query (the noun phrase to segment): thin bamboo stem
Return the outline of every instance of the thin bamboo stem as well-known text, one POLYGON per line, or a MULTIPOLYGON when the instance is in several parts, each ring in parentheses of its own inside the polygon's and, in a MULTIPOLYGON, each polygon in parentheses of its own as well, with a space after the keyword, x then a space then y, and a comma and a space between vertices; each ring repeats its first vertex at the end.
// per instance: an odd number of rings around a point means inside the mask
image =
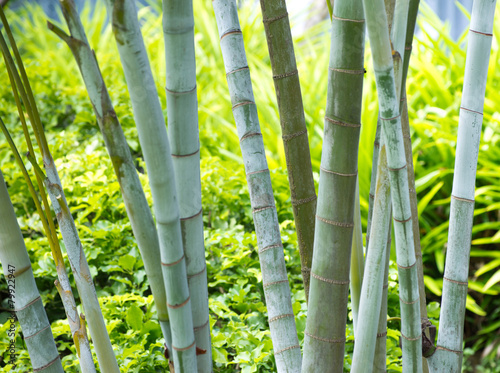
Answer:
POLYGON ((262 0, 260 1, 267 41, 278 105, 290 190, 292 206, 297 234, 298 246, 300 254, 302 275, 307 302, 309 298, 309 287, 313 253, 316 204, 316 196, 313 178, 310 153, 298 72, 294 52, 293 42, 285 0, 262 0))
POLYGON ((357 178, 356 183, 354 213, 354 225, 351 258, 350 285, 351 305, 353 316, 353 323, 354 335, 356 335, 356 328, 358 324, 359 304, 364 273, 364 257, 363 242, 361 218, 359 195, 359 179, 357 178))
POLYGON ((268 314, 268 319, 278 372, 300 372, 301 362, 300 346, 298 340, 282 244, 279 229, 279 225, 265 152, 252 87, 235 0, 213 0, 213 5, 218 27, 222 52, 233 110, 244 161, 257 238, 262 274, 262 278, 268 314))

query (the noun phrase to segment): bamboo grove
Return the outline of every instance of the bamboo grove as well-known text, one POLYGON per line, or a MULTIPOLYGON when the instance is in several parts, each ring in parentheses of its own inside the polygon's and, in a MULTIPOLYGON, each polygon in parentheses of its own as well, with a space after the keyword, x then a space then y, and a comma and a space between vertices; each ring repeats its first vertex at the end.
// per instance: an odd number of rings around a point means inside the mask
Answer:
MULTIPOLYGON (((256 235, 268 324, 277 372, 344 372, 349 300, 351 307, 355 339, 351 372, 386 372, 387 288, 391 245, 395 247, 398 271, 403 372, 459 372, 462 366, 464 323, 477 165, 496 0, 474 0, 470 24, 458 134, 440 322, 437 341, 427 315, 415 187, 406 84, 420 0, 336 0, 328 4, 332 23, 329 67, 323 74, 327 86, 319 185, 316 195, 303 101, 288 14, 285 0, 259 0, 279 112, 275 119, 280 124, 289 182, 290 205, 295 221, 303 282, 308 310, 303 342, 298 337, 279 221, 253 87, 242 31, 236 0, 212 0, 223 64, 233 116, 242 156, 256 235), (358 165, 358 145, 362 126, 376 126, 365 246, 361 224, 358 165), (361 123, 365 68, 374 70, 378 95, 378 123, 361 123), (365 45, 370 44, 371 60, 365 67, 365 45)), ((170 372, 213 372, 213 363, 208 294, 209 276, 205 256, 201 178, 199 121, 196 65, 204 62, 195 58, 194 8, 192 0, 162 0, 166 74, 166 118, 159 98, 141 30, 137 9, 133 0, 108 0, 104 1, 124 73, 152 196, 150 207, 131 152, 97 60, 73 0, 60 0, 65 26, 48 22, 48 29, 69 48, 78 67, 112 163, 153 296, 170 372)), ((64 306, 82 372, 117 372, 121 371, 111 344, 85 253, 61 182, 27 74, 6 16, 0 7, 1 24, 0 46, 26 143, 29 153, 21 155, 1 117, 0 125, 34 201, 57 271, 56 286, 64 306), (84 311, 79 314, 66 269, 67 257, 84 311)), ((33 274, 28 255, 3 176, 0 171, 0 258, 6 281, 16 282, 16 295, 10 299, 22 329, 34 371, 43 373, 64 371, 33 274)))

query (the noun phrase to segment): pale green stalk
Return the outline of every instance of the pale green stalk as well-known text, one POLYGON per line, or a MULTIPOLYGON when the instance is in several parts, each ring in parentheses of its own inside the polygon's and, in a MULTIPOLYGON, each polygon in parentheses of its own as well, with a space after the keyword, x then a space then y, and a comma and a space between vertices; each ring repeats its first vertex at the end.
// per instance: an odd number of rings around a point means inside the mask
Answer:
MULTIPOLYGON (((10 298, 8 304, 19 321, 23 332, 23 336, 29 353, 33 371, 48 373, 64 373, 56 345, 54 341, 49 322, 38 290, 35 281, 30 261, 7 189, 1 170, 0 172, 0 259, 7 284, 10 298)), ((9 340, 15 340, 15 327, 10 326, 7 333, 9 340)), ((19 352, 11 347, 9 352, 11 356, 19 352)), ((7 321, 15 326, 15 320, 7 321)), ((11 360, 17 360, 13 356, 11 360)))
POLYGON ((436 353, 427 360, 432 372, 459 372, 462 366, 464 317, 468 284, 469 261, 474 209, 475 181, 483 115, 484 100, 492 39, 494 17, 496 0, 476 0, 473 4, 468 44, 458 131, 456 155, 451 204, 447 254, 443 282, 443 290, 439 330, 436 353))
POLYGON ((310 274, 312 263, 314 239, 316 200, 316 195, 312 172, 311 160, 300 85, 288 15, 285 0, 260 0, 275 88, 279 112, 283 144, 287 166, 292 206, 297 234, 297 238, 301 261, 301 268, 307 302, 309 297, 310 274))
POLYGON ((421 331, 421 325, 419 303, 418 278, 414 248, 406 161, 401 126, 401 119, 399 111, 399 102, 394 75, 394 69, 386 15, 383 0, 364 1, 368 32, 373 54, 373 62, 376 78, 384 143, 387 147, 387 161, 390 174, 392 203, 400 286, 400 302, 402 319, 403 357, 404 372, 422 372, 421 331))
POLYGON ((386 267, 386 253, 388 248, 387 239, 387 233, 390 229, 391 215, 389 207, 391 203, 390 196, 391 192, 386 157, 386 146, 384 143, 380 150, 377 174, 376 189, 374 204, 374 209, 371 233, 370 247, 367 251, 358 319, 358 324, 356 328, 356 339, 352 361, 351 373, 364 373, 368 371, 366 367, 373 367, 377 333, 382 302, 384 279, 384 271, 386 267))
POLYGON ((161 269, 158 237, 152 215, 136 170, 130 150, 115 112, 94 53, 91 49, 73 0, 61 0, 62 10, 71 35, 69 36, 56 26, 48 22, 49 28, 67 43, 73 54, 80 70, 93 106, 97 121, 102 134, 120 186, 124 202, 138 246, 140 250, 148 280, 150 284, 161 327, 167 346, 171 347, 170 325, 168 319, 165 291, 161 269))
MULTIPOLYGON (((96 371, 86 332, 84 316, 79 315, 66 270, 54 225, 51 216, 48 220, 45 214, 45 210, 49 213, 47 197, 44 192, 42 180, 38 175, 36 177, 42 200, 44 204, 44 210, 41 206, 38 197, 21 157, 8 131, 0 117, 0 126, 4 134, 24 177, 45 231, 56 267, 58 278, 55 282, 63 304, 75 345, 81 368, 83 373, 94 373, 96 371)), ((14 97, 19 110, 20 118, 26 138, 27 144, 31 154, 33 151, 31 141, 27 132, 27 127, 19 98, 17 94, 17 90, 13 89, 14 97)), ((8 75, 12 82, 12 72, 7 64, 8 75)), ((37 163, 29 153, 28 156, 33 165, 37 163)))
POLYGON ((268 314, 268 319, 278 372, 298 373, 301 369, 301 357, 289 287, 273 192, 253 92, 235 0, 214 0, 213 5, 217 22, 228 85, 246 173, 256 232, 262 273, 262 278, 268 314))
POLYGON ((304 343, 304 357, 302 367, 303 372, 324 371, 339 372, 343 371, 349 278, 354 221, 354 207, 358 166, 357 162, 361 115, 362 94, 364 71, 364 27, 363 9, 361 0, 335 0, 332 20, 331 45, 327 101, 319 185, 313 260, 311 275, 310 293, 304 343))
POLYGON ((183 247, 179 208, 175 182, 174 169, 165 122, 139 24, 134 2, 130 0, 106 0, 106 6, 117 44, 131 100, 141 146, 146 163, 153 200, 153 204, 159 238, 162 267, 168 303, 168 312, 171 324, 172 349, 176 373, 189 372, 197 372, 196 349, 189 291, 186 270, 186 259, 183 247))
POLYGON ((83 305, 99 363, 102 372, 119 372, 116 360, 106 328, 95 290, 92 278, 73 219, 68 207, 56 168, 45 137, 33 94, 23 67, 19 54, 15 53, 22 77, 22 82, 2 35, 0 39, 0 45, 7 63, 10 67, 14 80, 12 89, 18 89, 25 105, 43 158, 43 162, 48 176, 44 181, 47 187, 61 231, 80 297, 83 305))
POLYGON ((364 257, 363 242, 361 218, 359 194, 359 179, 357 178, 356 183, 354 213, 354 224, 352 246, 351 259, 350 285, 351 305, 353 316, 353 323, 354 335, 358 323, 359 303, 361 292, 362 282, 364 274, 364 257))
POLYGON ((194 39, 194 24, 192 0, 163 0, 163 26, 165 45, 166 71, 166 91, 168 118, 168 131, 175 174, 176 187, 179 194, 179 203, 183 243, 186 256, 186 264, 189 292, 191 296, 193 324, 197 348, 200 353, 196 355, 198 372, 208 373, 212 371, 212 361, 209 318, 207 277, 204 244, 202 205, 201 200, 200 151, 198 124, 198 112, 194 39))

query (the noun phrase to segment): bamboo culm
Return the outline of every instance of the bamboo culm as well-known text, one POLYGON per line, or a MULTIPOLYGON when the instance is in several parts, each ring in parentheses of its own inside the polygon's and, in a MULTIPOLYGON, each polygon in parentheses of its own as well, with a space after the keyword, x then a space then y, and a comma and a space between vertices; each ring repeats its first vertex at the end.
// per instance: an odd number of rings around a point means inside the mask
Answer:
POLYGON ((298 245, 301 261, 301 268, 307 302, 309 297, 310 274, 312 263, 316 205, 316 194, 313 178, 308 138, 299 79, 288 15, 285 0, 260 0, 261 7, 272 69, 274 83, 277 99, 290 189, 292 206, 297 234, 298 245))
POLYGON ((152 215, 136 170, 132 156, 110 98, 94 53, 91 49, 73 0, 60 0, 63 12, 71 36, 69 36, 56 26, 48 22, 49 28, 63 40, 67 43, 73 54, 81 73, 94 109, 97 121, 102 134, 119 183, 127 212, 139 248, 153 296, 160 324, 168 349, 171 345, 170 327, 166 302, 166 296, 161 269, 161 265, 158 259, 160 255, 158 238, 152 215))
POLYGON ((373 53, 373 63, 375 72, 382 124, 382 134, 387 150, 387 159, 390 176, 396 246, 400 287, 400 304, 402 317, 403 361, 404 372, 422 372, 421 326, 419 302, 418 279, 414 247, 406 161, 401 126, 401 119, 399 111, 399 103, 394 72, 392 52, 383 0, 364 1, 364 5, 368 31, 373 53))
POLYGON ((245 167, 259 251, 259 257, 261 265, 263 286, 266 300, 269 324, 278 373, 301 371, 301 357, 290 293, 277 215, 270 177, 250 77, 235 0, 213 0, 213 5, 218 27, 222 52, 235 120, 245 167))
MULTIPOLYGON (((45 373, 60 373, 64 372, 46 313, 38 290, 35 281, 30 261, 11 201, 9 197, 5 181, 0 170, 0 214, 1 218, 0 231, 0 260, 8 287, 10 299, 8 303, 15 315, 21 326, 32 365, 34 371, 45 373)), ((13 355, 16 352, 12 348, 9 354, 13 355)), ((9 337, 12 330, 16 330, 12 328, 8 330, 9 337)))
POLYGON ((197 355, 197 364, 198 372, 208 373, 212 371, 212 362, 209 317, 207 275, 205 258, 201 193, 200 160, 200 149, 198 125, 198 108, 196 82, 196 65, 195 61, 193 5, 191 0, 163 0, 163 26, 165 45, 166 71, 166 87, 168 131, 175 174, 176 187, 179 194, 179 201, 182 235, 185 253, 189 290, 191 296, 193 324, 197 348, 206 352, 197 355))
POLYGON ((473 4, 465 69, 462 99, 460 110, 455 164, 450 213, 450 224, 448 236, 448 246, 445 267, 439 331, 436 352, 428 360, 431 372, 457 372, 461 370, 463 353, 462 348, 466 299, 468 286, 468 273, 474 209, 475 182, 483 116, 484 101, 491 47, 496 0, 476 0, 473 4))
POLYGON ((153 199, 153 205, 159 239, 162 269, 167 298, 167 304, 172 336, 172 351, 176 373, 197 372, 196 349, 189 291, 186 270, 186 259, 183 247, 179 208, 175 182, 174 169, 165 122, 139 24, 134 2, 130 0, 106 0, 105 2, 117 44, 131 100, 141 146, 145 160, 153 199))
POLYGON ((364 18, 361 0, 335 0, 332 20, 331 45, 327 101, 323 146, 321 161, 312 272, 304 344, 303 372, 327 371, 332 372, 342 372, 344 356, 350 261, 354 222, 354 207, 358 164, 357 161, 361 114, 363 78, 364 74, 364 18))

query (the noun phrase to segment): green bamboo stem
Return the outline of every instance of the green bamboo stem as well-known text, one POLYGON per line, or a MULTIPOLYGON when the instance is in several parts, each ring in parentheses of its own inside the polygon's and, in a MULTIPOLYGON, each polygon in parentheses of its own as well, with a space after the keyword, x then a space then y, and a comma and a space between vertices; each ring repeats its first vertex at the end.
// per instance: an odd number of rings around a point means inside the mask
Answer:
POLYGON ((367 251, 369 246, 370 236, 373 214, 373 209, 375 197, 376 189, 377 168, 378 168, 380 146, 381 138, 380 140, 381 127, 381 123, 380 118, 377 118, 376 131, 374 141, 374 145, 372 159, 372 167, 370 183, 369 204, 367 222, 366 239, 366 243, 367 251))
POLYGON ((0 46, 14 78, 13 89, 18 89, 25 105, 42 155, 47 177, 44 181, 53 205, 66 248, 77 286, 87 318, 91 336, 94 342, 96 353, 102 372, 119 372, 114 354, 101 311, 90 272, 74 222, 68 207, 56 168, 45 137, 36 104, 19 54, 12 38, 13 49, 20 69, 23 83, 18 73, 3 36, 0 36, 0 46))
POLYGON ((389 224, 388 236, 386 240, 386 249, 385 266, 383 280, 381 307, 378 324, 373 367, 373 373, 385 373, 387 370, 387 347, 386 343, 387 339, 387 327, 388 305, 388 280, 389 264, 391 248, 391 228, 389 224))
POLYGON ((334 4, 332 22, 329 79, 322 157, 321 161, 313 260, 311 275, 310 295, 304 342, 304 356, 302 368, 303 372, 321 371, 342 372, 344 356, 350 261, 354 222, 354 206, 358 165, 357 160, 360 129, 363 79, 364 75, 364 23, 362 2, 358 0, 337 0, 334 4))
POLYGON ((301 268, 307 302, 309 298, 309 287, 313 253, 316 204, 316 195, 312 172, 311 160, 300 85, 288 15, 285 0, 272 1, 267 0, 260 1, 272 69, 274 84, 277 98, 283 142, 288 173, 292 207, 294 216, 301 262, 301 268))
POLYGON ((130 151, 100 71, 95 55, 91 49, 73 0, 61 0, 63 14, 70 32, 70 36, 49 21, 48 25, 51 30, 67 43, 74 56, 80 70, 93 106, 97 121, 102 134, 116 174, 121 190, 134 235, 136 238, 155 303, 161 328, 168 348, 171 347, 170 327, 166 302, 166 296, 161 269, 161 265, 158 259, 160 255, 158 237, 154 221, 135 167, 130 151))
MULTIPOLYGON (((36 285, 30 261, 8 192, 1 170, 0 173, 0 217, 1 221, 0 228, 0 260, 7 283, 10 297, 9 304, 18 319, 22 329, 25 343, 28 349, 33 370, 38 372, 49 373, 64 373, 61 361, 41 298, 36 285)), ((10 340, 14 339, 14 335, 10 336, 10 328, 9 333, 10 340)))
POLYGON ((364 257, 363 242, 361 218, 359 194, 359 180, 357 177, 356 184, 354 210, 354 223, 351 258, 350 284, 351 305, 353 316, 353 325, 354 333, 356 336, 356 328, 358 323, 359 305, 363 277, 364 275, 364 257))
POLYGON ((202 206, 201 199, 200 150, 198 124, 198 105, 197 101, 193 6, 192 1, 180 0, 163 0, 163 26, 165 45, 166 71, 166 91, 168 118, 168 131, 175 174, 176 187, 179 194, 179 201, 182 235, 185 253, 189 290, 191 296, 193 325, 198 351, 205 350, 196 356, 198 372, 208 373, 212 371, 212 361, 209 318, 207 276, 204 243, 202 206))
POLYGON ((443 290, 438 340, 435 354, 428 359, 431 372, 457 372, 461 369, 463 353, 462 349, 465 308, 468 284, 468 274, 474 207, 475 181, 483 115, 484 100, 492 39, 492 35, 496 0, 477 0, 473 3, 465 70, 462 99, 460 111, 451 205, 447 255, 443 280, 443 290))
POLYGON ((150 183, 159 238, 162 267, 168 303, 168 312, 171 323, 173 357, 176 372, 197 372, 196 348, 189 291, 186 270, 186 259, 183 248, 179 208, 174 173, 174 169, 165 122, 140 28, 134 2, 130 0, 106 0, 106 5, 117 44, 129 91, 141 146, 144 155, 150 183))
POLYGON ((380 112, 384 142, 387 146, 387 159, 391 184, 397 257, 398 262, 400 286, 400 302, 402 318, 403 358, 403 364, 405 371, 422 372, 421 325, 419 304, 418 279, 413 239, 407 170, 401 126, 401 119, 399 111, 399 102, 392 58, 392 52, 383 0, 376 0, 372 1, 364 0, 365 11, 368 31, 373 53, 373 61, 379 98, 380 112))
MULTIPOLYGON (((60 294, 77 352, 81 368, 83 373, 93 373, 96 371, 86 332, 83 315, 79 315, 66 270, 58 240, 53 225, 52 218, 48 219, 45 215, 45 211, 50 212, 47 208, 42 209, 35 190, 21 157, 10 135, 0 117, 0 127, 6 138, 9 145, 25 179, 48 239, 49 244, 56 267, 58 278, 56 281, 56 286, 60 294)), ((37 179, 39 190, 43 192, 42 178, 37 175, 37 179)), ((23 110, 19 110, 22 126, 26 126, 23 110)), ((15 89, 13 90, 18 109, 20 106, 20 102, 15 89)), ((39 168, 32 156, 28 154, 29 159, 33 166, 39 168)), ((47 206, 47 198, 45 194, 41 192, 41 196, 45 206, 47 206)), ((32 146, 29 137, 27 137, 28 148, 32 150, 32 146)), ((13 77, 10 70, 8 66, 9 77, 13 77)))
MULTIPOLYGON (((354 346, 353 361, 351 372, 356 373, 366 372, 368 367, 373 367, 379 318, 381 314, 383 289, 384 281, 384 272, 387 259, 387 233, 390 229, 391 217, 390 208, 386 208, 391 204, 391 191, 386 156, 386 145, 384 143, 380 150, 377 175, 373 220, 372 224, 370 246, 367 251, 360 303, 360 308, 356 330, 356 342, 354 346)), ((384 316, 386 319, 387 311, 384 316)))
POLYGON ((218 27, 222 52, 235 120, 244 162, 258 243, 263 285, 267 306, 268 318, 278 372, 300 372, 301 358, 284 258, 283 248, 279 230, 279 225, 265 152, 250 77, 235 0, 213 0, 213 5, 218 27))

